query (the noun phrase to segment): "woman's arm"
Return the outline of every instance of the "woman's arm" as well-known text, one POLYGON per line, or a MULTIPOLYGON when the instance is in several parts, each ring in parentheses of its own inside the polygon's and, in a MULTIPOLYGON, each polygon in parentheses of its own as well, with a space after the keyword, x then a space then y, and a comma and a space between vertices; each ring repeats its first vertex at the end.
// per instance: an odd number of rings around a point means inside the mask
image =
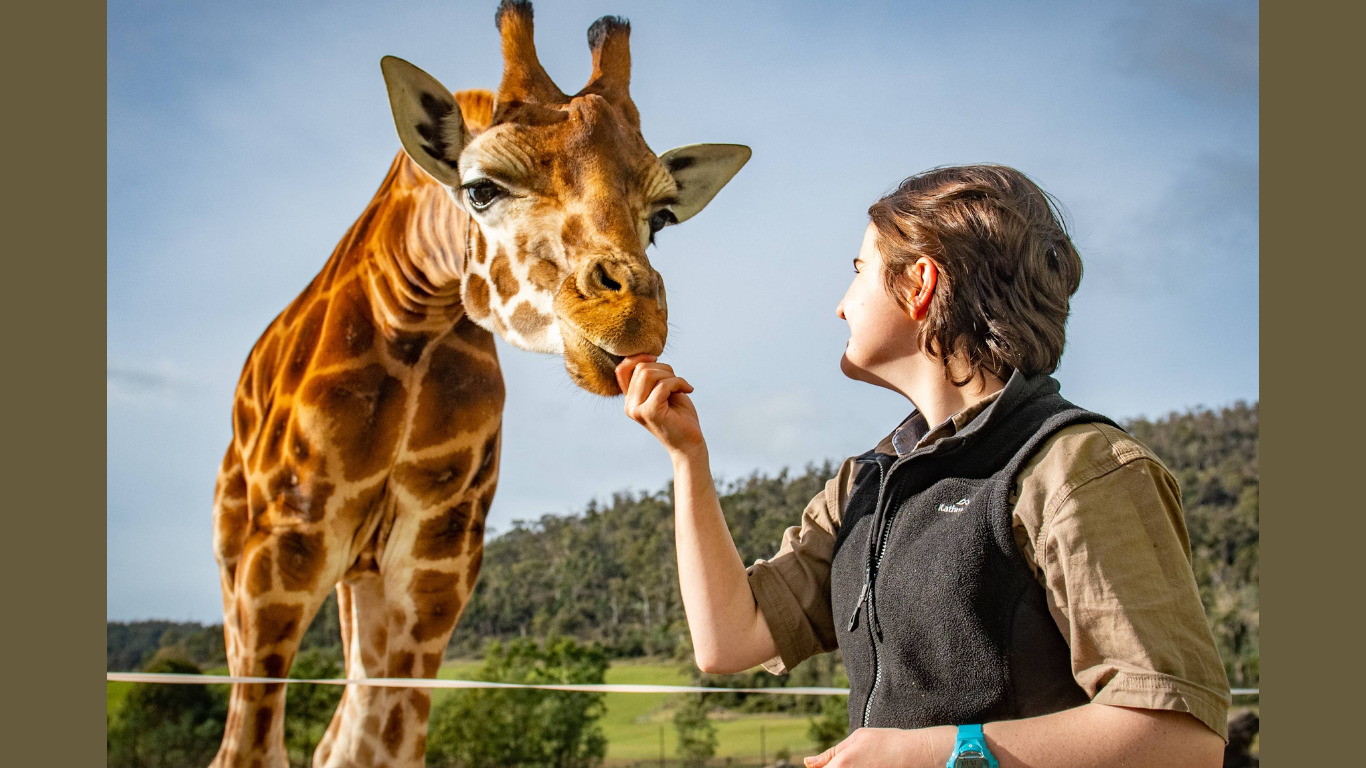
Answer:
MULTIPOLYGON (((1052 714, 1025 719, 987 723, 983 729, 988 747, 999 762, 1000 768, 1110 766, 1133 768, 1217 768, 1222 764, 1223 739, 1188 713, 1127 708, 1092 703, 1052 714)), ((820 756, 805 758, 805 768, 944 768, 955 741, 956 727, 945 726, 915 730, 861 728, 820 756)))
POLYGON ((675 528, 680 586, 698 667, 707 673, 729 673, 749 669, 777 655, 774 639, 749 587, 747 574, 726 524, 712 480, 707 449, 694 406, 687 394, 694 389, 668 366, 647 355, 625 358, 615 372, 625 397, 625 413, 646 428, 667 448, 674 468, 675 528))

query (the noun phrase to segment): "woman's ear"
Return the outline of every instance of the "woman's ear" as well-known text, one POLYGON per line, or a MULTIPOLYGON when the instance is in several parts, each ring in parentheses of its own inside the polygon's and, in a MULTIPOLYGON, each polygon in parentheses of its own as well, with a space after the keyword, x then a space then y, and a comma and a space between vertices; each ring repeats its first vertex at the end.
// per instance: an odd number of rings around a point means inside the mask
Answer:
POLYGON ((921 257, 907 269, 907 275, 912 288, 909 294, 908 304, 912 319, 919 321, 924 320, 927 316, 937 282, 937 268, 934 262, 925 257, 921 257))

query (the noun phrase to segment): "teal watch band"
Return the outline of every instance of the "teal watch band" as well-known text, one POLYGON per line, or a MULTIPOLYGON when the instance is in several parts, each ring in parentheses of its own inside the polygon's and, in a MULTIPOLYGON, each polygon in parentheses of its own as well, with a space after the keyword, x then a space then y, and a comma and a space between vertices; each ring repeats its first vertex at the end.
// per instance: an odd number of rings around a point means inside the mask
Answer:
POLYGON ((947 762, 946 768, 999 768, 999 764, 986 745, 982 724, 960 725, 957 732, 957 737, 954 749, 947 762))

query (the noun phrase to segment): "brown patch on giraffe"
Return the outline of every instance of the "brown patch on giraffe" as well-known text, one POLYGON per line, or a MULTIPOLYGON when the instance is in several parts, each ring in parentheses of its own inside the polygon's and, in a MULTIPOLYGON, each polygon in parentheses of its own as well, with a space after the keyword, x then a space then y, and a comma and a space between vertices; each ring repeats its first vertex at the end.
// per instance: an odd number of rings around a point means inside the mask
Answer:
POLYGON ((541 259, 535 261, 530 268, 528 278, 532 285, 541 290, 552 293, 558 290, 561 282, 559 269, 552 261, 541 259))
POLYGON ((421 523, 412 555, 418 559, 437 560, 459 556, 463 552, 466 535, 471 521, 472 504, 468 501, 464 501, 421 523))
POLYGON ((471 449, 461 448, 446 456, 408 462, 398 465, 393 472, 393 481, 404 487, 427 506, 434 506, 456 494, 463 486, 463 482, 469 474, 473 462, 471 449))
POLYGON ((391 677, 413 677, 417 675, 415 653, 408 651, 403 651, 389 656, 387 667, 386 676, 391 677))
POLYGON ((282 453, 282 445, 287 432, 289 416, 287 409, 273 410, 268 419, 263 436, 263 442, 258 445, 256 453, 255 470, 262 473, 266 468, 275 466, 280 460, 282 453))
POLYGON ((318 355, 318 366, 328 366, 350 362, 370 351, 375 341, 376 328, 372 319, 371 304, 359 281, 353 280, 340 289, 333 300, 329 326, 323 338, 321 349, 318 355))
POLYGON ((499 446, 499 433, 495 431, 485 442, 481 450, 480 463, 468 486, 475 489, 480 488, 492 477, 497 465, 499 446))
POLYGON ((247 494, 247 490, 245 474, 240 466, 236 466, 226 478, 221 488, 222 498, 226 500, 231 499, 240 499, 245 498, 247 494))
POLYGON ((468 566, 465 571, 465 586, 467 593, 473 591, 482 564, 483 554, 483 548, 481 544, 473 553, 468 566))
POLYGON ((496 420, 500 416, 504 395, 502 379, 495 361, 480 359, 461 349, 445 346, 432 351, 426 374, 421 383, 408 444, 411 449, 418 450, 442 444, 449 440, 453 427, 472 429, 496 420))
POLYGON ((511 268, 510 259, 500 246, 490 266, 490 275, 495 289, 500 299, 505 302, 520 290, 520 285, 511 268))
POLYGON ((297 472, 287 468, 286 472, 296 479, 286 485, 280 495, 275 497, 279 502, 278 512, 283 521, 313 523, 322 521, 325 516, 328 501, 335 490, 334 484, 312 478, 299 482, 297 472))
POLYGON ((299 634, 303 610, 302 606, 286 604, 272 604, 261 607, 257 612, 256 620, 257 640, 256 647, 268 647, 288 640, 299 634))
POLYGON ((252 559, 246 575, 246 590, 249 595, 261 595, 270 591, 273 587, 273 573, 274 563, 273 558, 269 550, 262 550, 256 557, 252 559))
POLYGON ((260 483, 253 482, 248 487, 248 507, 249 513, 252 519, 258 518, 266 509, 267 497, 264 489, 260 483))
POLYGON ((492 484, 480 494, 478 499, 479 509, 479 520, 481 528, 490 508, 495 494, 496 486, 492 484))
POLYGON ((480 231, 476 230, 470 234, 470 244, 469 242, 470 255, 474 262, 478 264, 483 264, 487 257, 488 242, 480 231))
MULTIPOLYGON (((275 678, 283 678, 287 672, 285 658, 279 653, 268 655, 262 660, 263 676, 275 678)), ((266 683, 264 687, 264 694, 269 696, 280 692, 284 688, 284 683, 266 683)))
POLYGON ((374 753, 373 747, 367 743, 362 743, 357 749, 356 753, 358 762, 362 765, 373 765, 374 753))
POLYGON ((542 314, 532 306, 530 302, 521 302, 514 311, 510 321, 512 329, 516 331, 524 337, 529 339, 537 335, 547 327, 555 318, 542 314))
POLYGON ((414 641, 421 642, 442 637, 453 628, 463 606, 456 592, 460 574, 433 570, 419 570, 414 573, 409 590, 417 607, 415 623, 410 633, 414 641))
POLYGON ((280 373, 279 381, 283 393, 293 393, 303 379, 322 335, 327 312, 326 302, 319 301, 314 303, 302 319, 295 334, 288 358, 280 373))
POLYGON ((443 654, 439 652, 427 653, 423 655, 423 663, 422 676, 429 678, 435 677, 441 666, 443 659, 443 654))
POLYGON ((296 531, 286 531, 278 536, 279 568, 282 584, 287 591, 310 591, 320 575, 326 561, 326 546, 323 533, 306 534, 296 531))
POLYGON ((404 733, 404 727, 401 702, 396 702, 391 708, 381 736, 382 741, 390 754, 396 755, 401 745, 404 733))
POLYGON ((256 416, 255 409, 245 397, 239 397, 233 412, 235 434, 240 438, 245 439, 251 436, 252 432, 256 425, 256 416))
POLYGON ((273 716, 273 708, 266 706, 257 710, 255 717, 253 739, 253 745, 258 748, 264 746, 269 733, 269 730, 273 716))
MULTIPOLYGON (((410 702, 414 710, 417 722, 426 722, 430 713, 430 696, 420 691, 414 691, 411 695, 410 702)), ((425 739, 425 735, 420 738, 425 739)))
POLYGON ((395 360, 406 366, 411 366, 417 363, 431 338, 431 334, 420 332, 411 332, 395 331, 391 337, 385 336, 385 343, 388 354, 395 360))
POLYGON ((378 735, 381 723, 379 715, 373 713, 366 716, 363 722, 362 727, 363 733, 370 735, 378 735))
POLYGON ((306 401, 328 417, 331 441, 343 458, 342 464, 343 474, 347 480, 357 480, 377 473, 391 462, 403 427, 407 391, 402 382, 388 373, 383 366, 376 363, 357 370, 348 370, 311 379, 303 394, 306 401))
POLYGON ((568 246, 576 245, 582 241, 584 229, 584 221, 582 215, 578 214, 569 214, 565 218, 561 228, 561 240, 568 246))
POLYGON ((489 294, 488 284, 479 274, 469 274, 466 279, 466 285, 464 293, 465 305, 466 310, 470 317, 477 320, 488 317, 490 313, 489 294))

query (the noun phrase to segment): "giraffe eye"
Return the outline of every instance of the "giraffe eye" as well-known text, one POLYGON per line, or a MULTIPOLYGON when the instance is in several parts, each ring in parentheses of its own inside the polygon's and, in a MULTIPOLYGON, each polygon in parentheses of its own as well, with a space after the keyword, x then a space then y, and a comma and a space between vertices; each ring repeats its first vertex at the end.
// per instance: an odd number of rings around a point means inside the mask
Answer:
POLYGON ((499 197, 505 194, 504 190, 496 184, 486 179, 480 179, 463 186, 463 188, 472 207, 477 210, 483 210, 487 208, 499 197))
POLYGON ((662 209, 652 215, 649 221, 650 233, 650 239, 653 244, 654 239, 654 235, 666 226, 677 223, 677 219, 674 213, 667 209, 662 209))

